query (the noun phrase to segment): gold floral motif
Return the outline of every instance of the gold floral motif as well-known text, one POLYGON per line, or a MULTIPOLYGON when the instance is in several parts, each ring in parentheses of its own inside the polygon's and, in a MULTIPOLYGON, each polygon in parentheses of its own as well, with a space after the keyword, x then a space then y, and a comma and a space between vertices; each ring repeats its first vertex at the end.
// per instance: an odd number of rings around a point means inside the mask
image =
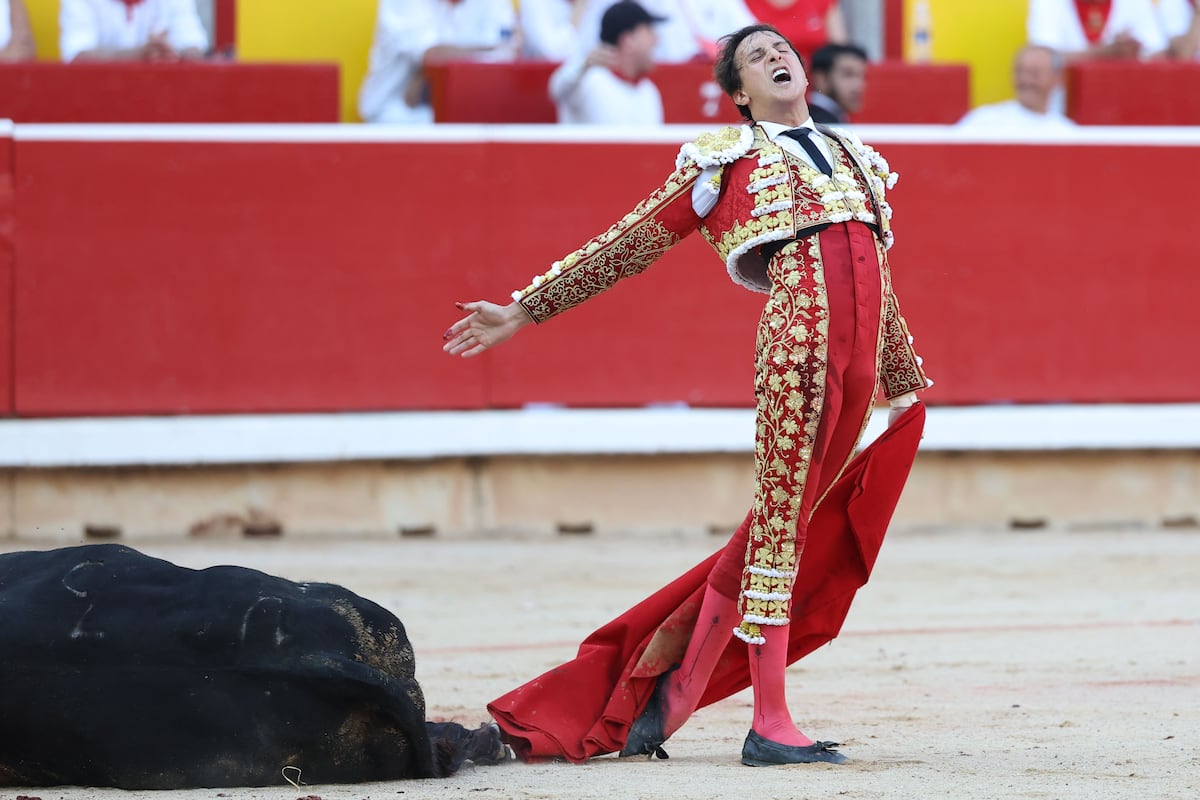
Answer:
POLYGON ((543 322, 612 287, 618 280, 643 271, 681 239, 654 217, 656 213, 690 190, 701 169, 692 162, 673 172, 662 186, 602 234, 590 240, 581 248, 566 256, 545 274, 534 278, 531 284, 513 295, 536 322, 543 322))
POLYGON ((885 395, 889 400, 910 392, 924 390, 928 385, 928 380, 920 365, 912 345, 908 327, 900 312, 898 301, 892 289, 890 272, 885 256, 881 253, 883 304, 882 326, 879 359, 879 372, 882 378, 885 395))
POLYGON ((680 167, 689 162, 702 167, 731 163, 751 149, 755 142, 758 129, 746 125, 725 127, 713 132, 707 132, 700 135, 695 141, 686 143, 681 148, 676 160, 676 166, 680 167))
POLYGON ((756 369, 756 494, 740 602, 743 620, 738 630, 739 637, 754 642, 761 636, 760 624, 786 624, 799 551, 797 536, 805 483, 811 466, 812 448, 824 401, 826 340, 828 335, 828 306, 819 241, 815 238, 786 246, 769 264, 772 291, 765 305, 758 330, 756 369))
POLYGON ((696 140, 697 147, 703 152, 720 151, 726 150, 738 143, 742 136, 740 128, 735 126, 726 126, 714 132, 706 132, 699 135, 696 140))

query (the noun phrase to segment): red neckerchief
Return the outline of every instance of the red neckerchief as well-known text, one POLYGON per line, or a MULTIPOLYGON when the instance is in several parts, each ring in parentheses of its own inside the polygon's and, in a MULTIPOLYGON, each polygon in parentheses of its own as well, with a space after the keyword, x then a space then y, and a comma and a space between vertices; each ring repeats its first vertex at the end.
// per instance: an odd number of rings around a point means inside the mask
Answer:
POLYGON ((641 78, 631 77, 617 69, 614 68, 609 70, 616 78, 629 85, 634 87, 639 86, 641 78))
POLYGON ((132 21, 134 12, 134 7, 145 1, 143 0, 120 0, 126 7, 127 17, 127 21, 132 21))
POLYGON ((1108 20, 1111 10, 1112 0, 1075 0, 1076 10, 1088 42, 1093 45, 1099 42, 1108 20))

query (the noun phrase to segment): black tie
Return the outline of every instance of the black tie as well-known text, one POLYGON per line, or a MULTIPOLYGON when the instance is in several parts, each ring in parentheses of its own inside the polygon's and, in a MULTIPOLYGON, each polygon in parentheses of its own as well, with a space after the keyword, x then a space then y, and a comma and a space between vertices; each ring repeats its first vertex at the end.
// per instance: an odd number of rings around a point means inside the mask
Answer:
POLYGON ((815 166, 827 176, 832 176, 833 171, 831 166, 816 144, 810 137, 809 133, 816 133, 813 129, 803 127, 785 130, 782 134, 798 142, 811 158, 815 166))

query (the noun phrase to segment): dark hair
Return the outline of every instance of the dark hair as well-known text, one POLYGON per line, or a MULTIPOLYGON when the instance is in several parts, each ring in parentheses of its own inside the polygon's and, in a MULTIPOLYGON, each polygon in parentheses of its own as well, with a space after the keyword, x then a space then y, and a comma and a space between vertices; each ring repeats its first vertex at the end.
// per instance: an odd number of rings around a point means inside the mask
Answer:
POLYGON ((868 53, 861 47, 853 44, 828 43, 815 51, 812 57, 810 72, 826 75, 832 70, 838 58, 845 55, 853 56, 865 62, 869 61, 868 53))
MULTIPOLYGON (((775 34, 784 40, 793 51, 800 55, 789 40, 772 25, 759 23, 744 27, 719 39, 721 49, 714 65, 714 78, 723 91, 731 97, 736 92, 742 89, 742 81, 734 57, 737 49, 744 40, 753 34, 762 32, 775 34)), ((736 105, 744 120, 754 121, 748 106, 736 105)))
POLYGON ((635 0, 621 0, 610 5, 601 18, 599 38, 605 44, 616 46, 624 33, 631 31, 642 25, 651 25, 667 21, 665 17, 654 15, 649 12, 635 0))

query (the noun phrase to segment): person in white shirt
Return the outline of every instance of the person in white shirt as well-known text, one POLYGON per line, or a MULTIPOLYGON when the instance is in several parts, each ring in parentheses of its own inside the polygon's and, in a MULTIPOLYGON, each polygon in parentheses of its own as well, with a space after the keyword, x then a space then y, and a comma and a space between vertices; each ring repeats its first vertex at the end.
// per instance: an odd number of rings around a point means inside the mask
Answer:
POLYGON ((979 130, 1023 132, 1033 130, 1066 130, 1076 127, 1073 121, 1052 108, 1052 96, 1061 83, 1062 71, 1062 58, 1054 51, 1041 45, 1028 45, 1019 50, 1013 61, 1015 98, 1007 101, 981 106, 968 112, 957 124, 960 128, 979 130))
MULTIPOLYGON (((655 60, 660 63, 681 63, 696 59, 715 60, 720 38, 756 21, 742 0, 642 0, 642 5, 652 14, 665 20, 658 28, 658 43, 655 49, 655 60)), ((599 19, 614 0, 591 0, 580 25, 580 43, 582 47, 590 47, 598 41, 599 19)))
POLYGON ((418 124, 429 124, 435 120, 428 96, 428 86, 423 69, 426 63, 442 60, 512 61, 521 47, 512 0, 380 0, 367 74, 359 92, 359 113, 367 122, 418 124))
POLYGON ((563 124, 660 125, 664 118, 661 96, 657 88, 647 76, 654 66, 654 50, 657 39, 655 27, 663 21, 632 0, 621 0, 610 7, 603 16, 600 29, 601 45, 580 58, 563 63, 550 78, 549 92, 558 109, 558 121, 563 124))
POLYGON ((0 62, 9 62, 31 60, 36 57, 36 49, 29 20, 28 12, 23 0, 0 0, 0 62))
POLYGON ((1029 0, 1027 22, 1027 38, 1029 43, 1048 47, 1059 52, 1066 60, 1106 58, 1153 58, 1162 55, 1168 49, 1168 40, 1160 25, 1151 0, 1039 0, 1029 0))
POLYGON ((590 0, 520 0, 518 7, 519 22, 523 40, 522 57, 527 59, 563 62, 580 50, 579 41, 579 29, 590 0))
POLYGON ((60 55, 64 62, 91 60, 135 60, 168 61, 203 58, 208 48, 208 35, 198 15, 195 0, 61 0, 59 17, 60 27, 60 55))
POLYGON ((1170 54, 1175 58, 1188 61, 1200 60, 1200 16, 1198 12, 1196 0, 1157 0, 1157 9, 1162 26, 1170 42, 1170 54))

